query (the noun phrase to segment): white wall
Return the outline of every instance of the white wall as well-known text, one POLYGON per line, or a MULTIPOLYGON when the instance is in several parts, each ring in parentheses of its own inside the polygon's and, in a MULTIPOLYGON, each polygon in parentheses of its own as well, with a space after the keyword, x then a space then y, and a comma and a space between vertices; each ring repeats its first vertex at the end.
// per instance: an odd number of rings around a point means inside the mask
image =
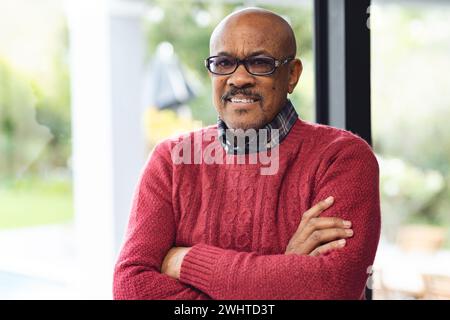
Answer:
POLYGON ((142 125, 142 76, 144 52, 144 37, 141 28, 141 17, 144 13, 144 8, 140 1, 88 0, 67 0, 67 9, 70 37, 73 146, 74 193, 75 217, 78 242, 80 282, 79 284, 83 299, 96 298, 111 298, 112 272, 115 260, 121 243, 129 212, 133 191, 145 159, 145 146, 142 125))

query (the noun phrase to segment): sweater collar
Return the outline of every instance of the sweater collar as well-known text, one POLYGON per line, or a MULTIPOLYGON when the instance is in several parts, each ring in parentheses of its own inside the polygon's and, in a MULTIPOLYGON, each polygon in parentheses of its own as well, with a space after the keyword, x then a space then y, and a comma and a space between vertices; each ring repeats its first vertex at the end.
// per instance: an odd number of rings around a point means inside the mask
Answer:
POLYGON ((228 154, 245 154, 254 153, 267 150, 276 146, 282 142, 286 137, 298 118, 298 115, 290 100, 288 99, 285 105, 270 123, 266 124, 263 128, 256 130, 247 130, 243 136, 234 133, 233 130, 229 130, 224 121, 219 116, 217 123, 219 141, 228 154))

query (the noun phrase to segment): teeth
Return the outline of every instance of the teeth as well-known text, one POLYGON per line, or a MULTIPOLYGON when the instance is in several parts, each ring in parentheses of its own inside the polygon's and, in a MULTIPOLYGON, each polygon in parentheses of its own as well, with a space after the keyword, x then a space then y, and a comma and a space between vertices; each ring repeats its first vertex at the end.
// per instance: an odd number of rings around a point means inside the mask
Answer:
POLYGON ((235 98, 231 98, 231 102, 236 103, 254 103, 255 101, 256 100, 250 99, 235 98))

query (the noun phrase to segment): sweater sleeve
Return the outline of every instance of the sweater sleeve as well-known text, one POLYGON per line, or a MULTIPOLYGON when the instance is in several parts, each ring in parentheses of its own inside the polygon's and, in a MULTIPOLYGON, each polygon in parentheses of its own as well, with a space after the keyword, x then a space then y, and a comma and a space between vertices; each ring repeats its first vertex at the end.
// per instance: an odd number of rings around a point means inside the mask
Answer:
POLYGON ((162 262, 169 249, 175 245, 175 238, 176 228, 173 215, 171 198, 172 190, 172 166, 158 151, 161 147, 157 146, 150 158, 139 181, 135 195, 124 244, 122 248, 114 271, 113 294, 115 299, 185 299, 189 300, 196 299, 211 299, 197 289, 182 283, 160 272, 162 262))
POLYGON ((251 252, 238 252, 204 244, 197 244, 189 252, 182 263, 180 280, 199 289, 215 299, 361 299, 368 276, 368 268, 372 265, 378 243, 380 230, 379 175, 378 164, 369 146, 359 138, 353 138, 343 144, 334 155, 323 161, 319 169, 313 196, 313 205, 331 194, 335 197, 335 204, 321 216, 335 216, 351 219, 354 236, 348 240, 345 247, 317 257, 302 255, 261 255, 251 252))

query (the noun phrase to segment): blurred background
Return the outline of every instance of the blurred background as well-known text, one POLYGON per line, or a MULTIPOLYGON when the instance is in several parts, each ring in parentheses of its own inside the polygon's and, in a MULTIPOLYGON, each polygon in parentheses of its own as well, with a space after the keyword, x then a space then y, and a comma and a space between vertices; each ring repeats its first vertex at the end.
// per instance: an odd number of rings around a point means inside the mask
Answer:
MULTIPOLYGON (((163 138, 215 123, 216 113, 211 101, 211 86, 203 61, 209 54, 209 36, 215 25, 226 15, 239 8, 256 5, 276 11, 289 21, 297 34, 298 54, 304 65, 304 72, 297 88, 291 98, 301 118, 308 121, 315 121, 313 26, 313 0, 293 1, 262 0, 258 1, 208 0, 187 1, 79 0, 0 0, 0 299, 111 299, 112 267, 122 241, 134 189, 141 169, 154 145, 163 138)), ((372 125, 373 145, 381 167, 382 237, 373 270, 372 285, 374 299, 450 299, 450 130, 447 125, 450 118, 450 21, 450 1, 419 1, 373 0, 370 9, 372 76, 372 125)))

